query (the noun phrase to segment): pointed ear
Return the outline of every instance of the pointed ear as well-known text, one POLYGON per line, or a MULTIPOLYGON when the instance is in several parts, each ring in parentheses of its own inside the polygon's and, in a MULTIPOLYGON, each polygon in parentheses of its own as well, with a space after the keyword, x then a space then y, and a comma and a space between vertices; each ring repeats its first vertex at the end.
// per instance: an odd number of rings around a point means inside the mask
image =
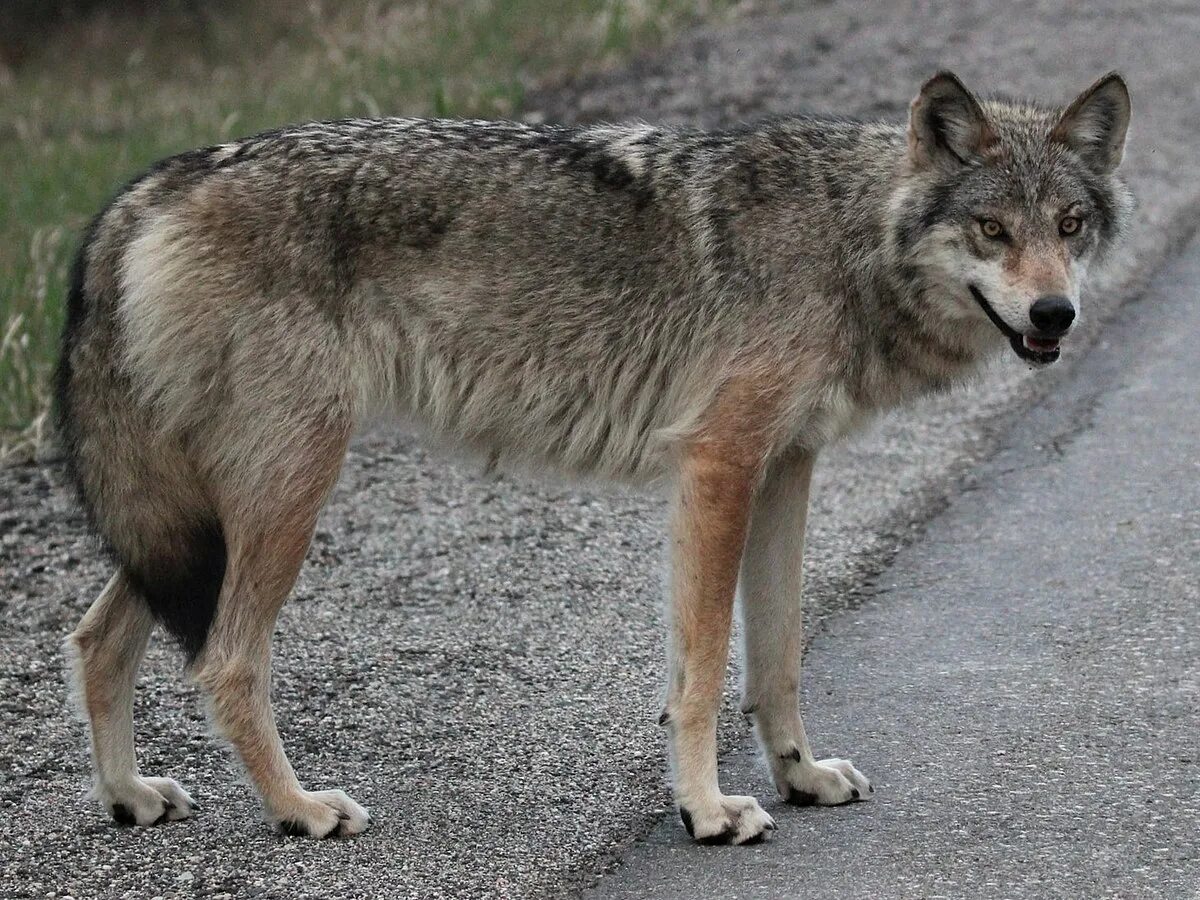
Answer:
POLYGON ((996 139, 978 100, 953 73, 943 70, 925 83, 911 105, 908 133, 909 153, 915 164, 922 167, 944 162, 963 164, 986 149, 996 139))
POLYGON ((1112 72, 1097 81, 1070 104, 1051 133, 1051 139, 1065 144, 1075 151, 1098 172, 1107 173, 1116 168, 1122 160, 1125 139, 1131 113, 1129 93, 1123 78, 1117 72, 1112 72))

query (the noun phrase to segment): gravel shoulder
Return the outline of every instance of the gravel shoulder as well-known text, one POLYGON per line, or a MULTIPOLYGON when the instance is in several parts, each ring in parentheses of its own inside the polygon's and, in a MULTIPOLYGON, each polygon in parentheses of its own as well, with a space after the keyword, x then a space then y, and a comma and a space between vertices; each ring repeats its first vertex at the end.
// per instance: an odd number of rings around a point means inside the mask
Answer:
MULTIPOLYGON (((662 737, 654 723, 663 671, 660 601, 662 500, 594 487, 535 483, 515 475, 486 480, 474 464, 447 462, 400 432, 380 429, 356 441, 297 590, 279 620, 275 697, 285 742, 309 787, 342 787, 370 808, 377 824, 359 841, 318 845, 276 838, 267 830, 227 753, 209 734, 198 695, 178 674, 178 657, 159 640, 145 666, 137 708, 142 770, 179 778, 206 808, 194 823, 147 831, 113 828, 86 799, 88 768, 82 728, 70 715, 59 644, 107 578, 53 464, 0 471, 0 830, 13 838, 0 847, 0 890, 16 896, 74 896, 457 897, 566 895, 591 881, 669 810, 662 737)), ((1125 172, 1141 203, 1127 257, 1088 302, 1086 339, 1093 342, 1103 321, 1178 247, 1197 219, 1200 13, 1187 4, 1161 4, 1130 12, 1117 2, 992 4, 971 0, 933 14, 860 0, 838 4, 803 4, 720 31, 699 31, 624 70, 533 97, 532 107, 549 119, 629 118, 712 124, 801 109, 899 117, 920 81, 939 66, 951 66, 973 86, 1067 99, 1107 68, 1121 67, 1134 89, 1135 121, 1125 172)), ((811 527, 810 602, 818 621, 855 601, 884 563, 914 534, 1035 397, 1058 384, 1083 352, 1081 342, 1055 370, 1034 379, 1013 359, 1004 360, 974 387, 885 420, 821 461, 811 527)), ((745 728, 730 708, 723 725, 727 745, 745 746, 745 728)))

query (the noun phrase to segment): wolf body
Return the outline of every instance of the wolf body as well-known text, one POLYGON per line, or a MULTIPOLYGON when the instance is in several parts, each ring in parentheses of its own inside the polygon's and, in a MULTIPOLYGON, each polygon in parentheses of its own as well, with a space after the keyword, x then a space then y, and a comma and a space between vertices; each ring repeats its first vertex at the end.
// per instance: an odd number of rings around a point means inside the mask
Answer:
POLYGON ((381 411, 400 415, 441 439, 519 464, 666 487, 672 494, 671 649, 665 709, 680 817, 698 841, 756 842, 775 825, 752 797, 723 795, 718 786, 715 730, 736 591, 747 623, 745 701, 780 792, 793 803, 830 805, 868 798, 871 784, 848 760, 815 760, 798 710, 801 563, 810 474, 817 451, 875 413, 962 382, 1006 345, 1034 364, 1052 363, 1073 323, 1086 267, 1106 256, 1127 220, 1128 198, 1116 175, 1129 115, 1128 92, 1116 74, 1100 80, 1065 110, 979 99, 945 72, 923 85, 906 126, 793 116, 715 133, 633 124, 571 128, 471 121, 351 120, 293 127, 168 158, 127 187, 90 226, 74 268, 58 383, 59 428, 81 499, 119 567, 71 638, 92 739, 97 796, 117 820, 144 825, 189 816, 195 804, 174 780, 140 775, 134 758, 131 700, 135 671, 156 620, 179 638, 220 730, 239 753, 272 821, 288 832, 325 836, 363 831, 367 811, 340 791, 304 791, 280 744, 269 702, 270 632, 306 553, 314 524, 356 426, 381 411))

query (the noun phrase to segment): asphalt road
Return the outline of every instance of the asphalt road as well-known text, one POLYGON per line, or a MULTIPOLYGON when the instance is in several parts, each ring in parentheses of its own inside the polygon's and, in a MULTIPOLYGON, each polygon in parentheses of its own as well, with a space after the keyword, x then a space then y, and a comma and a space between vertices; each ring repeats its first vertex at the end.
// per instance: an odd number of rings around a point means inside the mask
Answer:
MULTIPOLYGON (((804 708, 817 755, 851 756, 877 789, 873 802, 832 809, 766 806, 779 825, 769 844, 751 848, 686 848, 671 821, 661 824, 587 899, 653 898, 1009 898, 1200 897, 1200 392, 1200 240, 1116 323, 1078 371, 1024 418, 997 455, 974 474, 970 487, 879 575, 869 598, 828 620, 806 659, 804 708)), ((724 788, 738 793, 768 780, 751 753, 728 758, 724 788)))
MULTIPOLYGON (((396 431, 378 430, 356 442, 277 637, 275 697, 285 742, 308 787, 341 787, 371 809, 376 824, 359 841, 316 844, 271 834, 223 746, 210 736, 199 696, 179 674, 178 656, 161 641, 154 645, 143 673, 137 708, 142 771, 178 778, 205 807, 194 822, 147 831, 115 828, 86 799, 89 769, 81 725, 71 717, 59 644, 108 577, 52 461, 0 473, 0 895, 19 896, 516 897, 570 894, 592 881, 668 814, 663 742, 655 723, 662 680, 661 500, 604 489, 536 484, 517 475, 483 480, 476 465, 450 463, 396 431)), ((1067 99, 1107 68, 1120 66, 1134 87, 1135 119, 1125 171, 1141 203, 1129 251, 1117 271, 1087 302, 1088 328, 1060 365, 1036 380, 1011 358, 988 373, 978 386, 888 419, 821 462, 811 529, 809 596, 816 621, 860 600, 868 580, 942 503, 974 462, 987 456, 1021 409, 1065 378, 1102 321, 1172 252, 1197 218, 1200 163, 1193 138, 1200 123, 1200 14, 1190 3, 1126 11, 1117 1, 995 4, 972 0, 941 9, 858 1, 799 5, 718 31, 700 31, 622 71, 533 96, 535 109, 550 118, 640 118, 713 123, 800 109, 899 117, 919 81, 943 64, 983 88, 1067 99)), ((744 746, 747 731, 731 708, 722 725, 726 746, 744 746)))

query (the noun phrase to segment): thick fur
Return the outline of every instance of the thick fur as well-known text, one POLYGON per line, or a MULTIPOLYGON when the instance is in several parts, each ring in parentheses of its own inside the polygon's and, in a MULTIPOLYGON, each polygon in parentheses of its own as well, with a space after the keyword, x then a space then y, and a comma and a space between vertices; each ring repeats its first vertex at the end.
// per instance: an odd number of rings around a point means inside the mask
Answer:
MULTIPOLYGON (((922 88, 907 126, 795 116, 713 133, 637 124, 572 128, 475 121, 350 120, 293 127, 168 158, 124 189, 88 230, 73 274, 58 382, 59 427, 83 501, 120 570, 75 643, 109 646, 96 622, 139 618, 123 605, 142 603, 179 639, 276 822, 297 833, 352 833, 365 827, 367 813, 343 795, 302 792, 277 740, 267 698, 269 638, 351 434, 369 416, 394 413, 439 439, 506 461, 578 474, 676 485, 672 676, 666 710, 684 822, 699 840, 757 841, 773 823, 751 798, 722 796, 716 786, 715 721, 739 568, 749 627, 747 699, 781 791, 797 802, 837 803, 869 794, 869 784, 848 762, 814 762, 794 703, 799 671, 799 578, 808 478, 816 452, 877 412, 962 382, 1008 343, 1028 358, 1051 360, 1058 343, 1030 324, 1031 304, 1048 293, 1077 305, 1086 266, 1104 257, 1126 223, 1129 200, 1113 173, 1124 142, 1129 100, 1119 77, 1104 78, 1066 110, 978 99, 946 73, 922 88), (1078 217, 1082 230, 1067 237, 1064 216, 1078 217), (1005 239, 980 230, 995 219, 1005 239)), ((92 712, 100 796, 120 807, 131 777, 132 737, 114 742, 92 712), (98 759, 119 756, 115 776, 98 759)), ((82 668, 84 698, 128 695, 104 685, 114 669, 130 684, 141 644, 131 641, 127 660, 82 668)))

